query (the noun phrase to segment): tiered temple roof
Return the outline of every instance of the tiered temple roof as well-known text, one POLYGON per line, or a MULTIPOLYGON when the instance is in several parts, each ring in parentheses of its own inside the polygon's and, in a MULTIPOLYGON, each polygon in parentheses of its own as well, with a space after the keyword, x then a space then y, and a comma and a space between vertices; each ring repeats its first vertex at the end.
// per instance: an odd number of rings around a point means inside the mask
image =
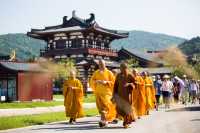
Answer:
POLYGON ((64 15, 63 19, 63 23, 60 25, 46 27, 43 29, 31 29, 31 32, 28 32, 27 35, 34 38, 46 40, 49 35, 57 33, 63 33, 80 32, 91 32, 101 34, 106 34, 104 35, 111 37, 109 38, 117 39, 124 38, 128 37, 128 33, 121 33, 115 30, 112 30, 104 28, 98 25, 96 21, 95 20, 95 16, 92 12, 90 15, 90 18, 86 19, 83 19, 76 16, 75 11, 73 11, 72 16, 73 17, 68 20, 66 15, 65 17, 64 15))

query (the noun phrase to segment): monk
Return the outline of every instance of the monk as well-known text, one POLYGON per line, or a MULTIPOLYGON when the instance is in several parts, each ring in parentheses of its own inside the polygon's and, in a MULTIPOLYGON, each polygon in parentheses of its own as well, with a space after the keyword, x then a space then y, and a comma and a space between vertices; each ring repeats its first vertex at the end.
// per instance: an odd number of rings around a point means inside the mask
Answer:
POLYGON ((134 87, 134 77, 128 71, 128 67, 126 63, 122 63, 120 66, 120 70, 121 72, 117 75, 114 86, 114 91, 112 101, 116 104, 116 108, 118 116, 123 118, 123 124, 124 128, 128 128, 131 123, 135 120, 135 118, 132 99, 132 95, 134 87))
POLYGON ((150 74, 147 70, 147 76, 149 80, 149 82, 151 85, 150 89, 151 95, 151 100, 152 98, 151 102, 152 100, 151 106, 152 104, 151 109, 155 109, 156 107, 156 89, 155 89, 153 81, 154 81, 150 75, 150 74))
POLYGON ((135 89, 133 91, 133 105, 135 109, 136 113, 138 117, 139 120, 143 114, 144 116, 145 114, 145 109, 146 111, 145 104, 146 106, 145 90, 145 84, 143 79, 139 74, 137 69, 133 69, 133 74, 135 81, 135 89))
POLYGON ((152 97, 156 96, 154 94, 156 93, 152 94, 153 84, 152 80, 150 79, 147 72, 143 72, 142 74, 144 82, 145 82, 145 90, 146 104, 146 114, 149 115, 149 111, 153 108, 155 107, 154 104, 154 98, 152 97))
POLYGON ((69 79, 64 81, 63 88, 64 102, 66 117, 70 117, 69 123, 71 124, 75 123, 77 118, 83 117, 83 106, 82 108, 83 100, 83 87, 80 81, 76 78, 76 74, 75 71, 71 71, 70 74, 69 79))
POLYGON ((114 78, 115 80, 115 78, 111 71, 108 70, 105 65, 105 61, 101 59, 100 61, 99 59, 99 69, 94 72, 90 80, 90 85, 93 90, 96 97, 96 103, 98 111, 101 116, 101 119, 98 126, 103 127, 107 126, 108 122, 110 122, 114 120, 116 116, 115 106, 114 105, 111 101, 112 96, 113 92, 114 78))

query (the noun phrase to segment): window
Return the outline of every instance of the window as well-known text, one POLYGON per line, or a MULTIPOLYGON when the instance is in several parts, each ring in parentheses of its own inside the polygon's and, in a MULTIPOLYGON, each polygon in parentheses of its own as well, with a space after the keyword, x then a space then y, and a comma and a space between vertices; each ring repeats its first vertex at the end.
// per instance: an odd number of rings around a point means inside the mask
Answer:
POLYGON ((80 48, 82 45, 82 39, 76 38, 77 39, 73 39, 72 42, 72 47, 75 48, 80 48))
POLYGON ((66 45, 66 40, 57 40, 56 43, 56 49, 64 49, 66 45))

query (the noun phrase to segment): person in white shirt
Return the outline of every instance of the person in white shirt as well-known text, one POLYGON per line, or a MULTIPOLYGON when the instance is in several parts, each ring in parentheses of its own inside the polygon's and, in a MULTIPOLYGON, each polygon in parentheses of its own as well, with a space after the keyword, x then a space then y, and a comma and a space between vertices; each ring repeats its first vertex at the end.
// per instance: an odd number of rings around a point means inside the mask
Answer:
POLYGON ((184 81, 177 76, 175 76, 174 79, 177 83, 178 82, 180 89, 179 87, 180 91, 179 98, 177 99, 181 99, 183 103, 183 93, 185 89, 185 85, 184 81))
POLYGON ((192 79, 189 87, 190 89, 190 93, 192 100, 192 104, 195 104, 197 95, 197 92, 199 87, 197 83, 194 79, 192 79))
POLYGON ((161 89, 163 97, 163 101, 165 105, 165 108, 170 108, 170 96, 173 88, 173 84, 171 80, 170 82, 170 78, 169 75, 164 75, 163 78, 164 81, 162 83, 161 89))

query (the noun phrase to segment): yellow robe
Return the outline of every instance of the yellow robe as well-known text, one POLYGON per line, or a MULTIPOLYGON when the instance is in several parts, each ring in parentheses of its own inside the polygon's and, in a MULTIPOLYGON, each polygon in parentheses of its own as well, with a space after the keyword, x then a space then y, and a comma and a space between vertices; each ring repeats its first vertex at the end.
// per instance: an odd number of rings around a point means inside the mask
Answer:
POLYGON ((155 93, 152 80, 148 77, 146 77, 144 78, 145 84, 145 88, 146 102, 146 110, 154 109, 155 105, 155 102, 154 104, 155 100, 155 94, 154 96, 155 93))
POLYGON ((145 114, 146 110, 146 104, 145 89, 145 84, 143 78, 140 76, 136 76, 135 79, 135 89, 133 91, 133 105, 135 109, 137 116, 141 116, 145 114))
POLYGON ((149 77, 150 80, 152 85, 151 88, 151 94, 152 104, 151 109, 155 109, 156 99, 155 94, 156 96, 156 89, 155 91, 153 80, 149 77))
POLYGON ((66 117, 74 118, 78 118, 83 117, 83 106, 82 108, 83 100, 83 87, 81 83, 78 79, 70 79, 65 81, 64 82, 63 87, 64 103, 66 115, 66 117), (73 89, 71 87, 77 87, 73 89))
POLYGON ((114 82, 115 78, 111 71, 110 71, 107 69, 103 70, 105 71, 96 70, 93 74, 90 80, 90 85, 93 90, 96 97, 96 103, 98 110, 100 114, 104 114, 106 118, 107 121, 111 121, 116 117, 116 113, 114 104, 111 102, 111 98, 112 98, 114 82), (99 83, 96 82, 99 80, 109 81, 108 82, 106 85, 99 83))

